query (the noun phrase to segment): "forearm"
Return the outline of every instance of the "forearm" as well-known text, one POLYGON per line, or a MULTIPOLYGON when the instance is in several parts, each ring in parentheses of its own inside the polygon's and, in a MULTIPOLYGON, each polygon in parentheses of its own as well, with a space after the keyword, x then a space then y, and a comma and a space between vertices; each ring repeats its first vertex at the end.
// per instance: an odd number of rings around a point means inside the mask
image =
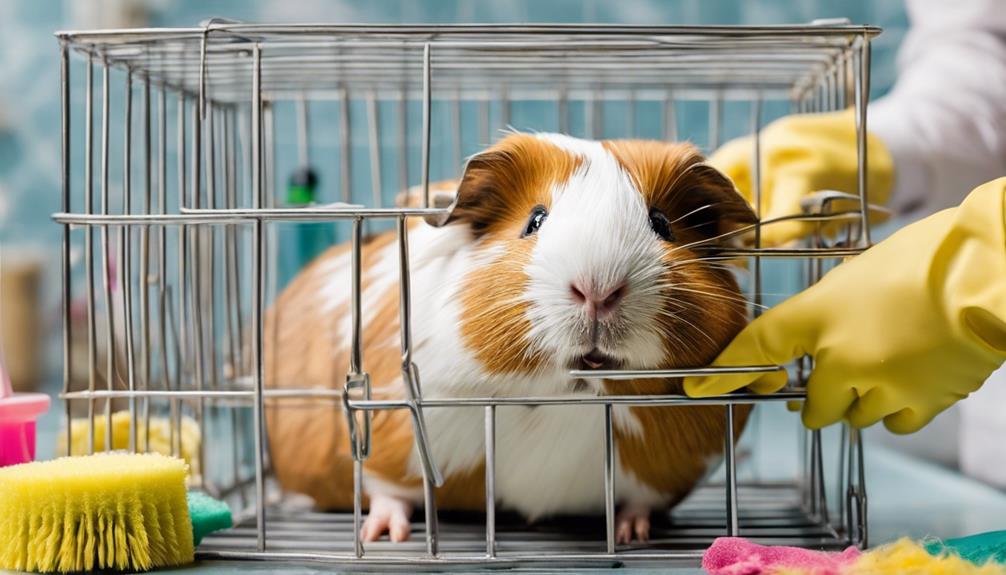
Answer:
POLYGON ((967 3, 938 3, 927 0, 916 0, 910 4, 913 28, 906 39, 899 56, 900 76, 890 95, 871 104, 868 126, 887 146, 895 161, 895 186, 891 204, 899 211, 919 215, 959 204, 964 192, 1006 173, 1006 15, 995 0, 978 0, 967 3))

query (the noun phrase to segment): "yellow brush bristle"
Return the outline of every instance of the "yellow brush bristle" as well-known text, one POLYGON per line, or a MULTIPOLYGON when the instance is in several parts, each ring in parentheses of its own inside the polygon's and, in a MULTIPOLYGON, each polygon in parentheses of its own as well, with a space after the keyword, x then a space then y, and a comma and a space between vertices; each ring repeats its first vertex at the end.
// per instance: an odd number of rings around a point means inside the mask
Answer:
POLYGON ((0 469, 0 569, 43 572, 64 572, 102 570, 148 570, 155 567, 186 564, 193 561, 194 554, 191 523, 186 499, 185 479, 187 471, 184 461, 156 454, 131 454, 107 453, 24 464, 0 469))
MULTIPOLYGON (((171 442, 172 438, 170 421, 164 417, 150 417, 148 430, 144 419, 138 419, 137 452, 153 452, 168 455, 172 454, 171 442), (149 436, 149 446, 146 444, 149 436)), ((190 477, 197 478, 200 473, 197 456, 201 440, 199 427, 196 421, 188 416, 181 416, 180 421, 180 455, 189 466, 190 477)), ((129 411, 119 411, 112 414, 112 450, 125 450, 129 448, 131 417, 129 411)), ((71 455, 88 455, 88 437, 89 421, 85 418, 76 418, 71 421, 71 455)), ((94 420, 94 452, 105 451, 106 428, 107 422, 105 416, 96 416, 94 420)), ((66 432, 59 434, 56 453, 66 454, 66 432)))

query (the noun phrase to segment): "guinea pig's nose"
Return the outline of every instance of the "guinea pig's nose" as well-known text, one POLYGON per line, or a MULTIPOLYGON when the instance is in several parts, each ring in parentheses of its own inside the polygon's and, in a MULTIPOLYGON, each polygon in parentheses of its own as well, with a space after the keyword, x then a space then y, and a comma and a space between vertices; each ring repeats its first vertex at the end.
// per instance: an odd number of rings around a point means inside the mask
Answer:
POLYGON ((612 313, 617 307, 626 294, 627 284, 622 282, 611 288, 605 289, 598 289, 592 284, 575 281, 569 285, 573 299, 587 308, 588 315, 592 318, 600 317, 612 313))

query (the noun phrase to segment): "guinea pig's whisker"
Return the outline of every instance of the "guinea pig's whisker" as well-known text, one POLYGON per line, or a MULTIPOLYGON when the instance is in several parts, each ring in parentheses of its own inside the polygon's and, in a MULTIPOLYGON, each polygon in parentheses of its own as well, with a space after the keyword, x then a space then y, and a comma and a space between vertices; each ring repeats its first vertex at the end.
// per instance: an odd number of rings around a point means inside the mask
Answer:
POLYGON ((699 282, 682 282, 670 285, 667 289, 672 291, 676 290, 681 291, 691 288, 690 292, 699 289, 698 293, 711 295, 746 302, 747 298, 730 291, 719 289, 715 286, 699 282))
POLYGON ((704 222, 697 224, 685 228, 681 228, 674 230, 678 233, 681 233, 687 231, 688 231, 705 226, 709 224, 709 222, 704 222))
MULTIPOLYGON (((670 263, 675 264, 681 262, 698 262, 721 261, 736 261, 742 259, 736 256, 730 255, 712 255, 708 256, 700 255, 690 260, 675 260, 670 263)), ((708 249, 719 249, 718 245, 717 247, 711 247, 708 249)))
POLYGON ((730 272, 735 271, 736 267, 730 264, 708 264, 712 268, 721 271, 730 272))
POLYGON ((674 306, 672 310, 666 310, 662 309, 658 310, 658 313, 668 312, 669 313, 674 313, 674 311, 679 311, 683 312, 688 311, 690 307, 679 301, 673 298, 663 298, 662 303, 666 306, 674 306))
POLYGON ((681 348, 686 349, 691 349, 692 347, 679 335, 675 332, 671 331, 667 333, 670 335, 672 341, 680 345, 681 348))
MULTIPOLYGON (((707 204, 693 210, 671 221, 670 224, 672 225, 692 215, 701 211, 712 207, 723 202, 715 202, 717 203, 707 204)), ((697 226, 692 226, 684 230, 690 229, 697 226)))
POLYGON ((653 286, 662 289, 670 289, 680 285, 684 285, 703 286, 708 287, 718 292, 734 294, 732 293, 737 293, 721 284, 704 281, 697 281, 696 279, 685 276, 685 281, 681 281, 668 279, 664 279, 654 283, 653 286))
POLYGON ((704 336, 714 346, 718 347, 719 343, 715 340, 705 331, 692 322, 684 318, 679 316, 677 320, 688 325, 694 329, 700 335, 704 336))
MULTIPOLYGON (((746 297, 736 295, 731 291, 722 289, 717 286, 700 282, 682 282, 680 283, 669 283, 661 287, 662 291, 670 290, 695 294, 737 304, 740 306, 754 305, 746 297), (690 289, 692 288, 713 288, 711 289, 690 289)), ((766 305, 759 307, 767 309, 766 305)))
MULTIPOLYGON (((739 293, 719 284, 702 281, 696 281, 692 278, 686 277, 685 281, 670 281, 660 284, 666 287, 671 288, 677 285, 688 285, 705 286, 713 289, 719 292, 733 294, 739 293)), ((762 292, 763 295, 766 295, 766 292, 762 292)))
MULTIPOLYGON (((674 316, 672 319, 679 322, 685 323, 704 335, 708 338, 708 334, 704 332, 704 330, 696 325, 686 318, 681 316, 678 314, 672 314, 664 313, 663 316, 669 317, 674 316)), ((712 324, 721 325, 728 320, 720 318, 712 318, 712 324)), ((701 310, 696 306, 691 306, 689 309, 694 312, 700 312, 701 310)), ((704 321, 699 323, 707 323, 708 319, 704 321)), ((715 341, 713 345, 718 345, 715 341)))
POLYGON ((743 309, 750 305, 763 310, 767 310, 769 307, 762 304, 756 304, 745 299, 733 298, 720 294, 713 294, 698 290, 692 290, 685 288, 680 288, 680 291, 691 293, 693 293, 722 301, 728 304, 735 305, 739 308, 743 309))
POLYGON ((717 263, 716 262, 736 260, 738 258, 726 256, 707 256, 686 260, 682 260, 671 262, 667 269, 676 269, 674 268, 690 264, 700 264, 704 266, 717 267, 724 269, 733 270, 740 269, 737 265, 717 263))
POLYGON ((668 289, 688 292, 740 302, 747 304, 751 303, 747 298, 735 294, 734 292, 720 288, 712 284, 708 284, 700 282, 681 282, 669 285, 668 289), (689 286, 692 288, 713 288, 704 290, 690 289, 684 286, 689 286))
MULTIPOLYGON (((659 310, 659 315, 669 319, 676 323, 683 320, 679 315, 674 313, 667 310, 659 310)), ((682 344, 686 346, 686 343, 676 331, 671 330, 667 332, 667 335, 682 344)))
POLYGON ((676 291, 694 294, 731 304, 735 304, 740 307, 746 307, 750 303, 745 299, 732 297, 722 294, 709 293, 702 290, 698 290, 686 288, 680 288, 676 291))
POLYGON ((756 228, 759 224, 755 223, 732 230, 723 233, 709 238, 706 238, 678 246, 676 246, 667 253, 672 254, 676 251, 715 242, 719 240, 726 239, 740 235, 741 235, 756 228))

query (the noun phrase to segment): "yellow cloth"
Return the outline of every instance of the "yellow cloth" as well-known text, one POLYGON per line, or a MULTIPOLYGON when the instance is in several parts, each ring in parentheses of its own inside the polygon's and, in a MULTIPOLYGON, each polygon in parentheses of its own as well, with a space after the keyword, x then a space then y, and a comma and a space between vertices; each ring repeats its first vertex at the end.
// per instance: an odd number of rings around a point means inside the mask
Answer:
MULTIPOLYGON (((952 553, 933 555, 927 552, 925 548, 908 538, 903 538, 898 541, 875 548, 862 554, 856 561, 840 570, 840 575, 1006 575, 1006 567, 999 563, 989 562, 982 565, 976 565, 952 553)), ((799 568, 770 567, 764 575, 816 575, 822 571, 799 568)))
POLYGON ((861 555, 849 568, 843 570, 842 575, 1006 575, 1006 567, 997 563, 991 562, 978 566, 952 553, 946 553, 936 556, 932 555, 917 543, 906 538, 902 538, 896 542, 879 547, 861 555))
MULTIPOLYGON (((858 163, 855 122, 852 110, 837 112, 787 116, 769 124, 761 134, 762 181, 761 216, 763 220, 801 213, 800 200, 813 192, 827 190, 858 194, 858 163)), ((752 166, 754 149, 754 137, 748 136, 731 141, 720 147, 707 161, 731 178, 742 195, 753 205, 754 199, 752 166)), ((870 203, 881 205, 886 203, 893 187, 894 169, 892 157, 882 142, 869 132, 867 141, 868 189, 870 203)), ((762 226, 761 237, 764 245, 778 245, 806 236, 814 230, 812 222, 785 221, 762 226)), ((834 232, 835 224, 825 227, 825 233, 834 232)), ((856 205, 840 209, 859 209, 856 205)))
MULTIPOLYGON (((772 309, 746 327, 715 361, 713 365, 783 364, 806 353, 817 360, 809 380, 802 420, 815 429, 845 418, 854 426, 865 427, 882 419, 890 430, 905 434, 921 428, 937 414, 980 387, 989 374, 1006 361, 1006 199, 1006 177, 976 187, 959 207, 946 210, 906 227, 855 258, 835 268, 817 284, 772 309)), ((759 393, 778 391, 787 381, 783 372, 765 374, 723 375, 685 379, 685 392, 692 396, 718 395, 747 386, 759 393)))

